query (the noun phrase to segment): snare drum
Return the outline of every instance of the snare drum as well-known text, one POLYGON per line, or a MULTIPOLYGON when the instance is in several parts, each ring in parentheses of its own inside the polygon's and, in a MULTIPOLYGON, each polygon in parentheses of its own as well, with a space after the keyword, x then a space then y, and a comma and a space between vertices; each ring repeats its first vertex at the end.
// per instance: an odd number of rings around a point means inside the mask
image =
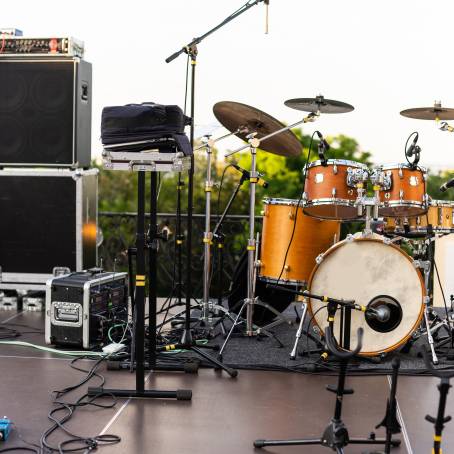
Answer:
POLYGON ((321 161, 315 161, 308 166, 305 183, 304 198, 304 213, 310 216, 323 219, 352 219, 358 216, 357 209, 354 205, 357 198, 356 184, 351 177, 356 171, 365 175, 369 173, 366 165, 353 161, 332 159, 327 161, 327 165, 323 166, 321 161))
POLYGON ((379 172, 384 172, 386 177, 387 183, 380 191, 380 201, 379 216, 406 217, 417 216, 427 212, 426 181, 428 171, 420 166, 413 170, 409 164, 392 164, 385 166, 381 166, 374 171, 379 172))
POLYGON ((335 221, 322 221, 303 214, 302 207, 298 207, 298 213, 296 217, 298 200, 272 198, 264 200, 264 212, 261 242, 261 248, 259 278, 268 282, 275 283, 280 278, 281 283, 293 283, 304 286, 307 282, 311 272, 315 265, 315 260, 317 256, 338 241, 340 232, 340 223, 335 221), (289 249, 289 244, 293 233, 293 239, 289 249), (287 248, 288 252, 285 260, 287 248))
POLYGON ((427 225, 431 224, 434 232, 447 233, 454 231, 454 202, 441 200, 431 200, 427 214, 409 218, 385 218, 385 231, 391 233, 401 233, 405 231, 405 225, 408 225, 408 229, 411 231, 427 232, 427 225))

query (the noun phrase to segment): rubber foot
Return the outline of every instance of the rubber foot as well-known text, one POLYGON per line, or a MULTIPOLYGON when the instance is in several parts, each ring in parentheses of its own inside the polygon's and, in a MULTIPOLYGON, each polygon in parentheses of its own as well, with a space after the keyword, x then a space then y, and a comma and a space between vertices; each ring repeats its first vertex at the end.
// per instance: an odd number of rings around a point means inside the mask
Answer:
POLYGON ((192 398, 192 390, 180 389, 176 391, 177 400, 191 400, 192 398))
POLYGON ((253 444, 255 448, 261 448, 265 446, 264 441, 265 440, 255 440, 253 444))

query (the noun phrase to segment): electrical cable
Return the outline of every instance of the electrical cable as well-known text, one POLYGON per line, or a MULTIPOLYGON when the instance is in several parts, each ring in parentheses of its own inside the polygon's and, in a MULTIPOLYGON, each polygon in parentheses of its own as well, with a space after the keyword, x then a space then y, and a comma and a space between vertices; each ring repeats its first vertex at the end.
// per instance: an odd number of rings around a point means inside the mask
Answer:
POLYGON ((115 435, 105 434, 92 437, 82 437, 71 432, 65 425, 72 417, 77 409, 81 407, 90 406, 107 409, 112 408, 116 405, 117 401, 115 397, 106 393, 102 393, 94 396, 82 395, 76 402, 72 403, 63 402, 59 400, 63 396, 79 388, 95 377, 100 380, 100 386, 103 387, 105 383, 105 378, 100 374, 97 371, 101 364, 107 357, 99 359, 89 370, 80 368, 75 365, 79 358, 74 359, 70 364, 73 369, 83 372, 87 374, 79 383, 54 392, 55 396, 53 403, 56 407, 49 412, 48 417, 53 423, 52 426, 43 433, 40 440, 40 445, 42 452, 46 449, 51 452, 57 452, 60 454, 76 452, 89 452, 105 445, 118 444, 122 439, 115 435), (47 438, 58 429, 67 434, 70 438, 59 443, 58 447, 52 446, 48 443, 47 438), (96 403, 97 398, 106 396, 112 397, 112 402, 108 404, 96 403), (55 415, 65 410, 64 416, 59 420, 55 415), (70 448, 66 446, 77 443, 81 445, 70 448))
MULTIPOLYGON (((308 331, 310 328, 312 323, 315 318, 315 317, 322 309, 326 309, 327 307, 327 305, 323 305, 314 312, 311 317, 307 326, 308 326, 308 331)), ((306 351, 309 352, 309 336, 306 336, 306 351)))
POLYGON ((317 131, 314 131, 311 137, 307 158, 304 167, 304 172, 302 184, 302 190, 298 201, 296 207, 292 232, 284 258, 279 276, 276 285, 279 285, 281 278, 285 268, 285 264, 287 259, 290 248, 292 244, 296 228, 297 221, 299 209, 303 198, 304 193, 304 189, 306 178, 308 166, 312 150, 313 140, 315 135, 317 131))

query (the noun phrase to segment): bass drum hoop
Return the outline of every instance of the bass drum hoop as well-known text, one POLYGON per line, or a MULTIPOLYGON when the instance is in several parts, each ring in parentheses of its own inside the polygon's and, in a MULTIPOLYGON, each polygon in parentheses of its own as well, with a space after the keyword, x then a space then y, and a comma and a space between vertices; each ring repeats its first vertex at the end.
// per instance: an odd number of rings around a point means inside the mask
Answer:
MULTIPOLYGON (((420 271, 417 268, 417 275, 420 281, 423 299, 422 297, 420 312, 417 320, 407 334, 397 343, 383 350, 367 352, 359 352, 358 355, 368 357, 377 356, 381 354, 391 352, 404 345, 412 335, 417 328, 421 323, 424 313, 424 306, 423 302, 426 292, 424 281, 420 271)), ((317 271, 323 262, 323 260, 317 262, 311 273, 308 283, 307 289, 310 294, 314 276, 317 271)), ((308 311, 313 321, 320 331, 324 336, 324 329, 317 323, 312 306, 311 300, 308 298, 308 311)), ((323 254, 323 259, 335 251, 349 240, 343 240, 334 245, 323 254)), ((410 263, 413 267, 413 261, 411 257, 394 244, 386 244, 400 252, 410 263)), ((382 240, 377 238, 356 238, 352 241, 371 241, 384 244, 382 240)))

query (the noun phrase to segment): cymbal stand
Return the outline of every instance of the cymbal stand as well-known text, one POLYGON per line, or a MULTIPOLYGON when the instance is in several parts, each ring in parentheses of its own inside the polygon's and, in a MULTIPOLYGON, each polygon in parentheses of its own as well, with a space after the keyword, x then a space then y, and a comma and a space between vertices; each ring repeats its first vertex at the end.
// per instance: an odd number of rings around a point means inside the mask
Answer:
MULTIPOLYGON (((256 0, 248 2, 217 25, 202 35, 197 37, 166 58, 166 63, 170 63, 185 52, 187 54, 191 64, 190 105, 191 116, 190 135, 191 146, 193 147, 194 143, 195 107, 195 82, 198 51, 198 45, 207 37, 244 13, 254 6, 266 1, 264 0, 256 0)), ((191 167, 188 173, 188 203, 187 242, 186 247, 187 253, 186 262, 187 266, 186 273, 186 300, 185 323, 181 343, 190 348, 196 351, 210 361, 216 364, 216 361, 208 356, 197 348, 192 335, 190 320, 191 305, 192 279, 191 271, 192 251, 192 223, 193 201, 194 163, 194 157, 192 154, 191 159, 191 167)), ((218 363, 223 367, 222 363, 218 363)))
POLYGON ((213 243, 213 233, 211 230, 211 195, 214 184, 213 184, 211 168, 211 158, 214 145, 218 142, 233 135, 244 132, 243 128, 238 128, 237 130, 213 140, 209 136, 205 136, 206 142, 194 150, 195 151, 204 148, 206 151, 206 166, 205 197, 205 229, 203 238, 204 248, 203 291, 200 320, 206 325, 211 326, 213 312, 226 311, 222 304, 216 304, 210 301, 211 262, 212 258, 211 247, 213 243))
MULTIPOLYGON (((247 136, 249 143, 224 155, 228 157, 249 147, 251 155, 250 189, 249 224, 249 234, 247 248, 248 255, 247 280, 247 297, 237 316, 241 316, 242 311, 246 308, 246 335, 250 337, 262 333, 268 335, 264 329, 255 330, 253 326, 253 320, 254 304, 259 304, 265 307, 263 303, 255 299, 255 274, 257 263, 255 259, 256 244, 255 233, 255 203, 256 185, 259 177, 256 167, 256 153, 261 143, 268 139, 302 124, 315 121, 320 116, 319 112, 311 112, 301 120, 288 126, 282 128, 259 139, 256 137, 257 133, 253 132, 247 136)), ((221 349, 220 355, 227 344, 235 326, 235 324, 230 331, 221 349)), ((286 322, 287 320, 279 314, 286 322)))
POLYGON ((431 299, 428 293, 429 285, 429 280, 431 269, 431 260, 418 260, 414 262, 414 265, 422 270, 424 274, 424 282, 426 290, 426 295, 423 302, 424 304, 424 321, 425 325, 428 344, 431 351, 432 359, 432 363, 436 366, 439 362, 435 349, 434 341, 431 328, 429 316, 429 306, 431 299))

